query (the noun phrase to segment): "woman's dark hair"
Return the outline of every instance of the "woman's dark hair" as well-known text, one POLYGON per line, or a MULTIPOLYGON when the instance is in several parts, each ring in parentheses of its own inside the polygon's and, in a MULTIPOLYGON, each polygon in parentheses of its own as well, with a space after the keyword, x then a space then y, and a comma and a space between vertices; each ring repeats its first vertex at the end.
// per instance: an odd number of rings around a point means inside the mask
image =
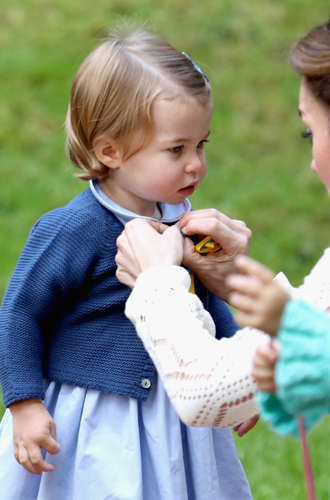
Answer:
POLYGON ((330 20, 326 23, 314 28, 304 37, 300 39, 292 51, 290 61, 291 67, 298 73, 302 75, 309 89, 315 98, 330 109, 330 20))

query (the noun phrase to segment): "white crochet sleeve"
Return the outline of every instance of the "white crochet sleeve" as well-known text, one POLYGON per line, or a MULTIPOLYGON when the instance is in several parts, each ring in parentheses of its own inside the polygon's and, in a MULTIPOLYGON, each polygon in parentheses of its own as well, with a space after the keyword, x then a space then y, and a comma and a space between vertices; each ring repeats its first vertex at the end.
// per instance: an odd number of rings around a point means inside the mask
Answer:
POLYGON ((126 305, 126 315, 133 323, 155 365, 167 393, 181 420, 187 425, 198 426, 231 427, 259 413, 254 398, 257 389, 257 385, 251 374, 252 358, 256 348, 261 343, 269 341, 269 337, 258 330, 247 329, 239 330, 232 338, 214 339, 215 327, 212 319, 197 296, 189 293, 190 277, 185 269, 175 266, 157 266, 149 269, 140 275, 126 305))
POLYGON ((326 249, 323 255, 314 267, 308 276, 305 277, 302 285, 297 288, 293 288, 283 273, 279 273, 275 279, 284 289, 290 293, 293 298, 304 300, 320 310, 327 310, 330 306, 330 249, 326 249))

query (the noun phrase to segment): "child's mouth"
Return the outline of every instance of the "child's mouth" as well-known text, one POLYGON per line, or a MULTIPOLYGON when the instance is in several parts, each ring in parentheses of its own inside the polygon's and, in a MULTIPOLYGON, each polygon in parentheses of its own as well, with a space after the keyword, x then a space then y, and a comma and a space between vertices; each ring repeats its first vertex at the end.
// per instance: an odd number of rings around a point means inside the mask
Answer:
POLYGON ((190 185, 184 188, 179 190, 179 193, 186 197, 192 195, 196 187, 196 185, 190 185))

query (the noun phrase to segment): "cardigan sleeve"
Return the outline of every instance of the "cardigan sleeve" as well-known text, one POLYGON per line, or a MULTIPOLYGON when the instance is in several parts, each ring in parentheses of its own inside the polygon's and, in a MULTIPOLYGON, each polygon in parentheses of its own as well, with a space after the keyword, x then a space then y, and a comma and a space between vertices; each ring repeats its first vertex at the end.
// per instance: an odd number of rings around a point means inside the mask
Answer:
POLYGON ((66 211, 67 216, 63 216, 63 209, 57 209, 42 217, 31 230, 29 237, 20 257, 7 289, 0 312, 0 378, 5 406, 15 401, 23 399, 44 397, 43 378, 43 359, 45 342, 65 309, 69 307, 74 295, 77 294, 88 274, 88 269, 96 265, 96 254, 93 240, 89 233, 91 221, 87 219, 78 222, 79 216, 66 211))
POLYGON ((210 314, 205 310, 198 296, 189 293, 190 277, 183 268, 175 266, 154 266, 140 275, 126 305, 126 315, 135 325, 137 332, 154 363, 170 399, 182 421, 188 425, 199 426, 230 427, 258 413, 255 401, 256 384, 251 374, 252 356, 258 344, 269 341, 269 337, 257 330, 243 329, 230 338, 215 339, 215 326, 210 314))
POLYGON ((274 430, 281 434, 292 434, 297 435, 296 416, 303 415, 308 429, 312 427, 322 416, 330 411, 330 318, 328 314, 317 310, 309 304, 300 300, 293 300, 286 305, 280 329, 278 336, 281 344, 279 360, 277 363, 275 376, 277 389, 276 396, 261 392, 259 399, 262 415, 274 430))

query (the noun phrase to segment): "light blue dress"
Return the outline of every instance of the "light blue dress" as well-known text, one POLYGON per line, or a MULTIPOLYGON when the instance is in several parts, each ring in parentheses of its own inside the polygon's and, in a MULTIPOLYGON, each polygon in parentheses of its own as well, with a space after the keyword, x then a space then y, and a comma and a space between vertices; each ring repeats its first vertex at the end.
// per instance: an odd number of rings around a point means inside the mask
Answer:
MULTIPOLYGON (((243 468, 237 455, 231 429, 194 428, 185 426, 178 417, 164 390, 162 382, 156 374, 147 400, 143 402, 123 396, 52 382, 45 381, 46 396, 44 404, 56 422, 58 439, 62 449, 58 455, 45 454, 46 461, 54 465, 55 471, 38 476, 29 473, 16 462, 13 453, 11 412, 7 410, 0 425, 0 498, 4 500, 252 500, 252 495, 243 468)), ((123 221, 133 217, 104 197, 99 198, 98 186, 92 183, 91 187, 96 197, 123 221)), ((161 206, 164 218, 173 218, 173 211, 180 208, 161 206)))

